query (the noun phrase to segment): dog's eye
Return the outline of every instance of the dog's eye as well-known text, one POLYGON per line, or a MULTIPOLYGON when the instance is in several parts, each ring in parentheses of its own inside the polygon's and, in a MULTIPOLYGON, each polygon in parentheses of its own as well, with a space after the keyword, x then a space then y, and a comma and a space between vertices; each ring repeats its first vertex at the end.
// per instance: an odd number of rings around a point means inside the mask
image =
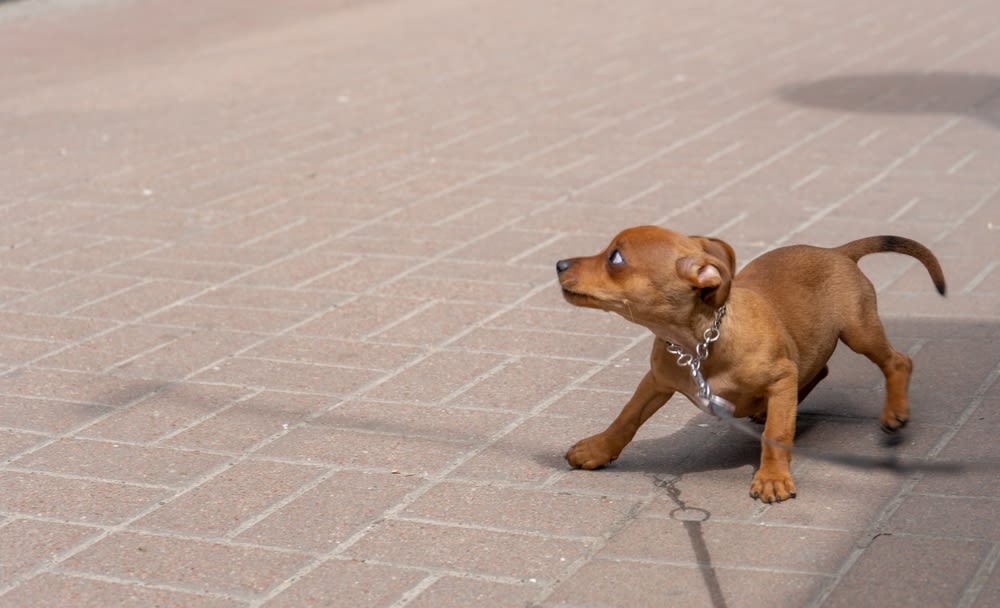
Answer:
POLYGON ((615 249, 616 250, 611 251, 608 257, 609 263, 613 265, 620 265, 624 264, 624 259, 619 250, 615 249))

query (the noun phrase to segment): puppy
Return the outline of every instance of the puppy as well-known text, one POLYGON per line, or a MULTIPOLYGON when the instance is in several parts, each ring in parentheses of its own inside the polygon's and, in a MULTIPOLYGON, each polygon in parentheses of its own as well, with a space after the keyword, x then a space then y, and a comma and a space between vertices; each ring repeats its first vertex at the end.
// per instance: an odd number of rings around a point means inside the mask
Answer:
POLYGON ((856 264, 861 257, 878 252, 896 252, 914 257, 925 266, 941 296, 946 292, 942 269, 930 250, 913 240, 891 236, 868 237, 831 249, 801 245, 785 247, 761 255, 734 276, 736 264, 733 248, 719 239, 684 235, 656 226, 640 226, 623 231, 598 255, 560 260, 556 267, 564 298, 573 305, 614 312, 654 333, 650 368, 617 418, 602 432, 577 442, 565 456, 573 468, 596 469, 616 459, 638 430, 677 391, 695 401, 698 391, 689 369, 682 368, 666 348, 672 344, 693 355, 724 304, 725 310, 718 329, 719 336, 700 368, 714 393, 735 404, 734 416, 765 421, 760 465, 751 482, 750 495, 770 504, 794 497, 797 491, 790 472, 791 452, 780 445, 792 446, 798 404, 828 373, 826 364, 839 340, 871 360, 885 375, 886 397, 880 418, 882 429, 892 433, 909 420, 907 390, 913 362, 890 345, 877 313, 875 289, 856 264))

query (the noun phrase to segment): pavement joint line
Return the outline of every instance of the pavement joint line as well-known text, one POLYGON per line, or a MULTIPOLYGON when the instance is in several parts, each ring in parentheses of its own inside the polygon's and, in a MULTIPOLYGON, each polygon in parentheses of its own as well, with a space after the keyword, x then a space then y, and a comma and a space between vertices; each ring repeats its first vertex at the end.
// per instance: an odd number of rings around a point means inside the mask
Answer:
POLYGON ((829 166, 823 165, 814 170, 789 186, 789 191, 796 191, 818 178, 830 168, 829 166))
POLYGON ((397 522, 436 526, 436 527, 469 530, 485 531, 530 538, 537 538, 557 540, 564 540, 589 544, 599 541, 600 536, 559 532, 545 531, 508 526, 489 525, 453 520, 445 520, 427 516, 401 515, 395 515, 391 520, 397 522))
MULTIPOLYGON (((181 486, 174 485, 150 483, 131 480, 124 480, 104 478, 98 476, 69 473, 46 469, 32 468, 15 464, 4 463, 4 470, 25 475, 41 475, 59 479, 75 481, 82 481, 114 485, 121 485, 138 488, 174 492, 181 486)), ((91 441, 97 443, 125 445, 131 447, 150 448, 150 445, 121 442, 115 442, 100 440, 81 439, 81 442, 91 441)), ((197 453, 196 451, 180 450, 192 453, 197 453)))
POLYGON ((573 191, 573 195, 578 195, 599 186, 633 172, 673 152, 694 141, 701 139, 750 114, 775 102, 769 99, 765 99, 756 102, 738 110, 719 121, 715 122, 691 135, 673 140, 670 144, 656 150, 616 171, 606 174, 591 182, 573 191))
MULTIPOLYGON (((185 491, 177 494, 174 499, 185 494, 221 473, 231 467, 250 458, 263 447, 271 443, 287 433, 287 429, 283 432, 279 431, 260 441, 251 448, 243 452, 243 454, 233 457, 211 470, 209 474, 192 485, 185 491)), ((144 395, 120 408, 114 409, 102 416, 96 418, 90 423, 75 431, 77 433, 97 424, 117 412, 133 406, 152 396, 155 392, 144 395)), ((398 369, 393 373, 387 374, 370 384, 372 388, 385 381, 394 377, 403 371, 424 360, 432 353, 437 351, 432 350, 413 361, 409 365, 405 365, 398 369)), ((340 403, 344 400, 362 394, 371 388, 367 384, 347 395, 340 401, 332 406, 319 409, 311 415, 307 417, 306 421, 314 419, 340 403)), ((149 509, 143 511, 134 518, 116 527, 116 531, 124 530, 128 525, 142 517, 158 509, 160 505, 155 505, 149 509)), ((221 361, 230 357, 223 357, 225 358, 214 361, 206 366, 187 375, 181 381, 185 381, 193 377, 221 361)), ((521 299, 528 299, 543 288, 547 288, 550 286, 545 284, 539 286, 525 294, 521 299)), ((49 445, 59 440, 59 438, 55 438, 51 441, 38 445, 36 450, 26 453, 32 453, 49 445)), ((512 309, 517 304, 515 303, 494 314, 497 315, 512 309)), ((76 553, 85 549, 99 541, 101 539, 97 539, 85 547, 81 547, 76 553)), ((243 352, 260 344, 254 344, 232 356, 237 356, 243 352)), ((288 332, 293 330, 295 326, 292 326, 280 335, 287 335, 288 332)), ((453 337, 451 341, 459 339, 465 334, 464 333, 453 337)), ((466 243, 461 243, 453 248, 456 249, 466 245, 466 243)), ((301 426, 305 422, 299 422, 295 427, 301 426)), ((472 332, 472 328, 468 328, 465 333, 472 332)), ((0 587, 0 594, 4 593, 4 589, 0 587)), ((496 230, 502 230, 503 226, 496 228, 496 230)), ((314 316, 318 318, 322 312, 314 316)), ((427 263, 432 263, 433 259, 426 262, 427 263)), ((447 252, 441 254, 442 258, 447 252)), ((308 322, 308 320, 301 323, 302 324, 308 322)), ((101 538, 108 535, 104 534, 101 538)), ((185 429, 192 427, 188 426, 185 429)))
POLYGON ((653 185, 646 188, 621 200, 613 206, 620 208, 626 208, 634 202, 661 190, 665 185, 665 183, 661 181, 657 181, 653 185))
MULTIPOLYGON (((524 359, 524 357, 519 355, 509 355, 505 359, 494 366, 468 380, 464 383, 456 387, 451 391, 437 399, 437 402, 446 407, 465 393, 484 382, 499 375, 524 359)), ((517 412, 517 410, 506 410, 508 411, 517 412)))
POLYGON ((886 220, 887 223, 895 223, 908 213, 921 201, 920 197, 913 197, 901 206, 891 215, 886 220))
MULTIPOLYGON (((524 585, 527 580, 517 577, 492 574, 470 570, 451 569, 443 566, 401 564, 396 562, 374 558, 370 559, 366 558, 365 563, 376 565, 390 566, 425 573, 431 576, 448 577, 456 577, 464 579, 515 585, 524 585)), ((325 561, 330 562, 336 562, 355 561, 354 557, 336 556, 325 561)))
POLYGON ((728 145, 713 153, 704 159, 703 163, 710 164, 740 149, 745 145, 745 141, 739 140, 728 145))
MULTIPOLYGON (((497 443, 501 439, 520 427, 523 422, 536 416, 571 390, 586 381, 603 368, 603 365, 594 365, 590 371, 578 376, 563 388, 528 411, 523 413, 510 423, 491 435, 489 439, 463 453, 437 472, 429 474, 424 483, 401 499, 393 506, 383 512, 382 516, 345 539, 334 549, 297 572, 291 578, 300 578, 313 571, 326 561, 345 554, 372 530, 384 521, 394 519, 396 515, 408 508, 420 498, 462 466, 497 443)), ((252 605, 255 607, 262 605, 288 587, 284 583, 252 605)), ((619 351, 612 359, 626 352, 645 339, 644 335, 619 351)), ((531 290, 521 298, 526 300, 548 285, 542 285, 531 290)), ((461 338, 464 334, 458 334, 449 341, 455 341, 461 338)), ((516 303, 508 308, 513 309, 516 303)))
POLYGON ((428 574, 426 577, 413 586, 402 593, 398 600, 389 605, 388 608, 401 608, 412 602, 420 595, 442 579, 444 575, 438 574, 428 574))
POLYGON ((596 559, 618 563, 637 563, 698 569, 708 567, 717 570, 723 570, 765 573, 797 574, 825 578, 830 578, 829 574, 819 571, 794 568, 771 568, 759 566, 728 564, 707 563, 695 561, 673 560, 658 558, 642 558, 626 556, 602 556, 596 559))
POLYGON ((774 245, 783 245, 796 235, 802 232, 841 207, 849 201, 869 190, 882 181, 891 173, 921 151, 923 147, 953 127, 960 121, 956 118, 950 118, 941 125, 908 149, 906 153, 892 161, 877 174, 862 183, 847 194, 833 201, 822 209, 816 212, 803 222, 787 231, 784 236, 775 241, 774 245))
POLYGON ((995 543, 990 552, 981 564, 973 576, 971 581, 967 583, 961 597, 956 605, 956 608, 971 608, 975 605, 988 581, 1000 562, 1000 543, 995 543))
MULTIPOLYGON (((947 223, 941 222, 942 229, 928 241, 933 245, 941 242, 954 231, 958 229, 989 202, 992 198, 1000 192, 1000 180, 995 186, 977 200, 957 219, 947 223)), ((876 292, 880 293, 887 291, 893 284, 904 276, 919 263, 915 260, 907 260, 901 264, 901 268, 888 279, 876 292)), ((974 283, 975 277, 970 283, 974 283)), ((914 199, 913 203, 916 204, 916 199, 914 199)), ((960 293, 965 293, 963 289, 960 293)))
POLYGON ((849 120, 849 116, 842 116, 831 121, 819 128, 810 132, 806 135, 760 162, 743 171, 713 188, 706 193, 696 197, 683 205, 673 209, 658 220, 656 224, 664 224, 671 218, 682 214, 695 208, 710 199, 727 190, 736 184, 766 168, 816 139, 835 129, 849 120))
POLYGON ((73 578, 139 588, 146 588, 177 593, 192 596, 192 600, 196 597, 205 597, 223 600, 240 601, 244 599, 243 595, 207 590, 200 586, 179 584, 175 585, 153 582, 144 579, 124 577, 102 574, 66 568, 52 569, 53 573, 73 578))
POLYGON ((483 197, 479 202, 472 204, 465 208, 454 212, 430 224, 435 227, 439 227, 446 226, 450 223, 463 217, 473 214, 480 209, 490 206, 497 201, 489 197, 483 197))
MULTIPOLYGON (((864 531, 859 534, 859 541, 844 559, 829 583, 819 588, 807 605, 808 608, 818 608, 822 606, 867 550, 882 533, 882 531, 897 511, 913 493, 916 487, 925 476, 923 472, 916 472, 903 482, 896 493, 871 521, 864 531), (868 539, 867 543, 862 541, 868 539)), ((946 431, 924 457, 932 459, 936 458, 972 415, 982 402, 988 389, 1000 375, 1000 362, 977 389, 968 406, 964 409, 952 431, 946 431)))
POLYGON ((985 280, 1000 264, 1000 260, 995 259, 989 262, 971 279, 965 284, 959 292, 963 294, 972 294, 978 286, 982 284, 985 280))

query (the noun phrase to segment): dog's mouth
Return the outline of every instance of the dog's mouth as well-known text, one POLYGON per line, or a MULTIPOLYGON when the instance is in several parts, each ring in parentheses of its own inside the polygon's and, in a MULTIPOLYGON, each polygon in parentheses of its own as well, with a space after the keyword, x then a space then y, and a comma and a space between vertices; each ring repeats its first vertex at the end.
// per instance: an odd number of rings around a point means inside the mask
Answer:
POLYGON ((564 298, 570 303, 577 306, 596 308, 606 310, 607 306, 604 301, 591 295, 573 291, 562 286, 562 291, 564 298))

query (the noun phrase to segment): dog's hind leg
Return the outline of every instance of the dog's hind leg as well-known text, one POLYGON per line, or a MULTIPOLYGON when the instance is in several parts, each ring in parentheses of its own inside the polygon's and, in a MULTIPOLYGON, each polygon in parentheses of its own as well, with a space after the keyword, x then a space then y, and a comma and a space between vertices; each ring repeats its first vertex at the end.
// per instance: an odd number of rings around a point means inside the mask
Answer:
POLYGON ((884 375, 886 383, 886 398, 880 418, 880 423, 883 430, 890 433, 898 430, 909 420, 908 389, 912 368, 912 361, 908 356, 894 349, 887 339, 883 326, 872 305, 870 309, 855 317, 853 323, 841 333, 840 339, 854 351, 865 356, 878 366, 884 375))

